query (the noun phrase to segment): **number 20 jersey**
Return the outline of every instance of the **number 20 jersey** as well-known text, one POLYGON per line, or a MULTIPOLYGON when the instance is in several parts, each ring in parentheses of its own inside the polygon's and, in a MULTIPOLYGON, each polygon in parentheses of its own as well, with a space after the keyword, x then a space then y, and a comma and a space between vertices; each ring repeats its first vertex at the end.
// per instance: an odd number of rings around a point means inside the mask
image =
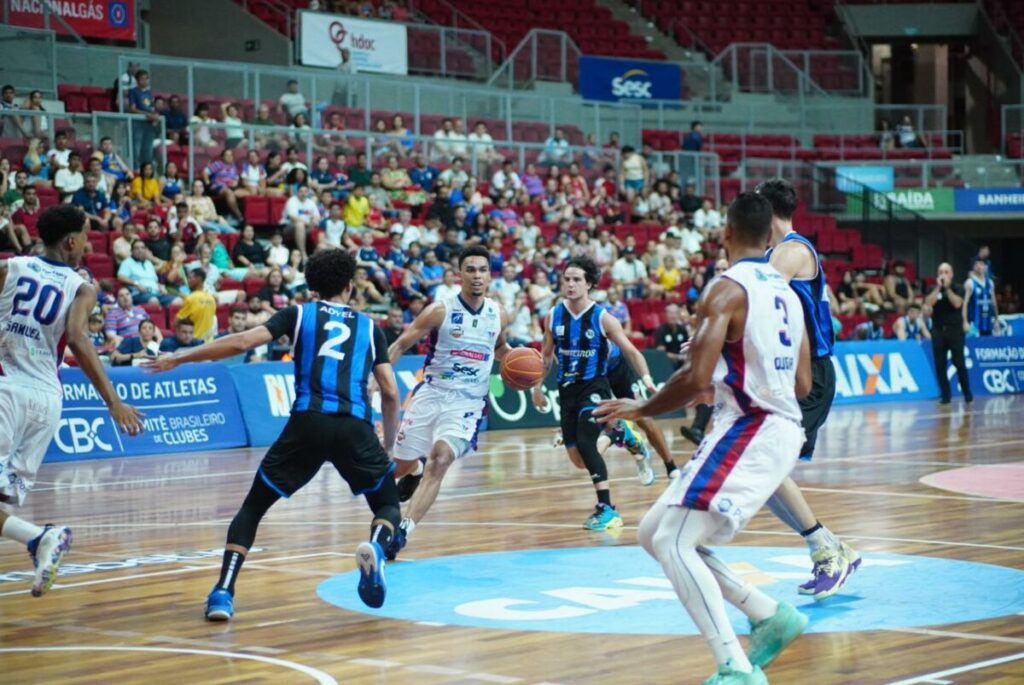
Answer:
POLYGON ((781 274, 764 259, 746 259, 739 261, 720 276, 735 282, 745 290, 747 299, 747 316, 743 337, 735 341, 726 341, 713 375, 716 407, 725 415, 751 415, 771 413, 800 423, 802 414, 795 393, 795 378, 801 344, 806 331, 800 300, 781 274))
POLYGON ((0 383, 13 383, 62 395, 58 369, 63 359, 66 337, 67 314, 78 291, 85 282, 69 265, 39 257, 16 257, 7 261, 7 273, 0 299, 0 383))

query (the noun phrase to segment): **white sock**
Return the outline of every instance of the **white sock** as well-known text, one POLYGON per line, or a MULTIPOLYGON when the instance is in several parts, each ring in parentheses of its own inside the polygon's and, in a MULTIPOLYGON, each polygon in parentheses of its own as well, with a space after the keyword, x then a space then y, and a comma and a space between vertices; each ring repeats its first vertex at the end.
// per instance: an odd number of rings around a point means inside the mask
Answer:
POLYGON ((698 547, 697 551, 714 576, 725 599, 744 613, 752 621, 757 622, 765 620, 773 616, 778 608, 778 602, 732 572, 725 563, 706 548, 698 547))
POLYGON ((839 538, 823 525, 818 523, 820 527, 812 533, 803 537, 809 549, 812 553, 820 549, 825 548, 836 550, 839 548, 840 542, 839 538))
POLYGON ((0 536, 26 544, 39 536, 43 533, 44 529, 36 525, 19 518, 12 516, 8 516, 0 530, 0 536))
POLYGON ((716 524, 709 513, 669 506, 653 539, 658 559, 687 611, 696 624, 711 649, 718 664, 730 663, 738 671, 749 672, 753 669, 727 617, 722 592, 711 570, 696 551, 697 544, 713 530, 716 524))
POLYGON ((416 476, 421 476, 424 472, 425 469, 423 461, 417 460, 416 466, 414 470, 411 475, 416 476))
POLYGON ((406 537, 410 536, 414 530, 416 526, 415 521, 410 518, 403 518, 401 524, 400 524, 403 529, 405 529, 406 537))

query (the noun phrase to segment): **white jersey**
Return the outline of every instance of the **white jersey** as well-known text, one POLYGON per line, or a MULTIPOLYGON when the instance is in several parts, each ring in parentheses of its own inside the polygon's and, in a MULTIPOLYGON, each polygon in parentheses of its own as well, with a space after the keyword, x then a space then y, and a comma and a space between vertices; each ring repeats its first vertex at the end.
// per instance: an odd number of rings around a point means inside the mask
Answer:
POLYGON ((62 395, 62 388, 57 374, 64 355, 67 314, 79 289, 85 282, 70 266, 40 257, 17 257, 7 261, 7 274, 0 297, 0 383, 11 383, 40 389, 62 395))
POLYGON ((713 375, 716 407, 722 414, 748 416, 768 412, 800 423, 802 414, 795 393, 795 379, 801 344, 805 334, 803 312, 800 301, 785 279, 767 260, 758 258, 741 260, 720 275, 739 284, 746 292, 748 313, 742 339, 725 343, 713 375))
POLYGON ((484 398, 488 392, 495 347, 501 329, 501 308, 494 300, 486 299, 478 311, 474 311, 465 304, 459 294, 441 301, 445 309, 444 320, 440 327, 431 334, 430 347, 424 366, 424 381, 438 388, 484 398))

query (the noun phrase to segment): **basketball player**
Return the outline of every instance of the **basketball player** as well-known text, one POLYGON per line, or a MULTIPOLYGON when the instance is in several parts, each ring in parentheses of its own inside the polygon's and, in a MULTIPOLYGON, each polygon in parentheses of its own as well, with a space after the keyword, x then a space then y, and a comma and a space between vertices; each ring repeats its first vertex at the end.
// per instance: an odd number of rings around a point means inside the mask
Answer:
POLYGON ((896 319, 893 325, 893 329, 895 336, 898 340, 914 340, 918 341, 930 339, 931 335, 927 322, 922 314, 922 308, 921 304, 915 302, 910 304, 907 309, 907 314, 896 319))
MULTIPOLYGON (((771 204, 773 217, 770 245, 768 256, 771 264, 788 282, 800 301, 811 352, 812 389, 800 402, 806 439, 800 451, 800 460, 810 461, 814 452, 818 431, 827 419, 835 395, 835 370, 831 359, 835 344, 830 308, 829 291, 819 257, 812 243, 793 229, 792 219, 797 207, 797 196, 791 184, 781 178, 762 183, 756 191, 771 204)), ((861 562, 859 555, 818 521, 793 479, 787 476, 780 488, 768 501, 768 506, 775 515, 803 537, 810 551, 813 564, 813 578, 798 587, 800 594, 813 595, 815 600, 821 600, 836 594, 861 562)))
POLYGON ((501 305, 487 297, 490 285, 490 254, 484 246, 474 245, 463 250, 458 259, 462 288, 457 295, 433 303, 426 308, 388 349, 389 358, 395 363, 407 349, 426 336, 430 336, 430 349, 425 360, 423 380, 414 390, 404 413, 394 452, 402 501, 410 500, 406 514, 387 554, 393 560, 436 499, 444 476, 454 461, 475 450, 478 430, 486 412, 491 370, 495 359, 500 362, 510 349, 504 339, 509 317, 501 305))
MULTIPOLYGON (((594 513, 586 519, 583 526, 591 531, 622 527, 623 521, 611 502, 607 466, 598 449, 597 442, 603 430, 592 414, 600 400, 612 398, 608 376, 608 359, 611 343, 618 346, 625 361, 637 372, 648 391, 653 393, 655 389, 645 359, 629 340, 618 321, 602 307, 589 298, 589 292, 596 284, 601 274, 593 261, 585 257, 577 257, 570 260, 562 274, 562 301, 551 310, 545 329, 542 352, 545 379, 557 358, 561 425, 564 445, 573 464, 588 471, 594 485, 598 501, 594 513)), ((540 411, 547 407, 547 401, 541 385, 533 389, 533 402, 540 411)))
POLYGON ((982 336, 999 335, 1000 331, 998 308, 992 279, 988 274, 988 266, 986 260, 980 257, 975 259, 972 272, 964 284, 965 297, 963 307, 964 317, 970 326, 970 333, 982 336))
POLYGON ((305 272, 308 286, 321 300, 282 308, 263 325, 147 362, 147 367, 164 372, 184 363, 222 359, 239 355, 288 335, 294 347, 295 401, 285 429, 263 459, 244 502, 229 527, 220 577, 206 600, 206 618, 212 622, 232 619, 235 584, 262 517, 279 498, 294 495, 317 474, 325 462, 331 463, 348 484, 354 495, 364 495, 373 513, 369 542, 360 543, 355 553, 360 574, 358 596, 371 608, 381 607, 385 598, 384 555, 400 519, 398 494, 388 454, 397 433, 400 393, 387 355, 383 332, 370 318, 349 307, 356 261, 344 250, 332 249, 315 253, 308 261, 305 272), (371 372, 381 392, 384 445, 378 440, 372 424, 372 405, 366 385, 371 372))
MULTIPOLYGON (((21 506, 32 487, 47 448, 59 426, 62 407, 62 388, 58 374, 66 345, 71 348, 79 364, 107 406, 117 429, 134 436, 143 430, 140 412, 119 400, 90 339, 88 320, 96 304, 96 290, 74 271, 86 247, 89 221, 80 208, 63 204, 43 211, 36 225, 45 248, 40 257, 17 257, 0 262, 0 502, 21 506)), ((37 597, 48 591, 56 579, 59 565, 71 547, 72 533, 69 527, 48 525, 40 527, 0 510, 0 536, 26 544, 36 570, 30 593, 37 597)))
POLYGON ((689 350, 689 363, 673 375, 660 391, 646 401, 614 400, 601 403, 594 413, 600 420, 652 417, 682 407, 698 398, 713 381, 717 412, 715 426, 680 477, 673 480, 639 525, 638 539, 645 550, 660 562, 681 601, 710 646, 719 668, 705 685, 759 685, 768 683, 762 669, 805 628, 808 619, 787 603, 774 600, 738 576, 704 545, 727 543, 766 502, 797 462, 804 436, 797 397, 811 390, 810 352, 798 298, 783 276, 769 264, 763 250, 771 230, 772 210, 766 199, 754 193, 741 193, 728 210, 724 241, 732 266, 706 286, 697 305, 698 326, 689 350), (726 614, 723 597, 747 615, 752 625, 749 654, 744 653, 726 614))

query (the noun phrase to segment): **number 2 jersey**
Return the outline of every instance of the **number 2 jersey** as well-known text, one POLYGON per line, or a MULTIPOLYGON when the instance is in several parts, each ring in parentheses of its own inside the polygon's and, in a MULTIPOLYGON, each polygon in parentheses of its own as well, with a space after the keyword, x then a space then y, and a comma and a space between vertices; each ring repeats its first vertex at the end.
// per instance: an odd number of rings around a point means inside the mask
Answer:
POLYGON ((323 414, 345 414, 372 423, 372 403, 367 388, 369 376, 377 365, 389 362, 385 338, 380 328, 368 317, 343 304, 323 301, 283 308, 264 324, 275 340, 286 335, 292 341, 295 372, 295 399, 292 412, 315 412, 323 414))
POLYGON ((69 265, 39 257, 16 257, 7 261, 7 274, 0 296, 0 383, 13 383, 62 395, 62 387, 57 373, 63 358, 66 341, 67 314, 80 288, 86 282, 69 265))
POLYGON ((740 260, 719 277, 734 281, 744 289, 747 299, 747 316, 742 339, 725 342, 713 375, 716 407, 721 414, 746 416, 769 413, 800 422, 802 416, 795 392, 796 369, 805 328, 800 299, 780 273, 768 263, 767 258, 740 260))

